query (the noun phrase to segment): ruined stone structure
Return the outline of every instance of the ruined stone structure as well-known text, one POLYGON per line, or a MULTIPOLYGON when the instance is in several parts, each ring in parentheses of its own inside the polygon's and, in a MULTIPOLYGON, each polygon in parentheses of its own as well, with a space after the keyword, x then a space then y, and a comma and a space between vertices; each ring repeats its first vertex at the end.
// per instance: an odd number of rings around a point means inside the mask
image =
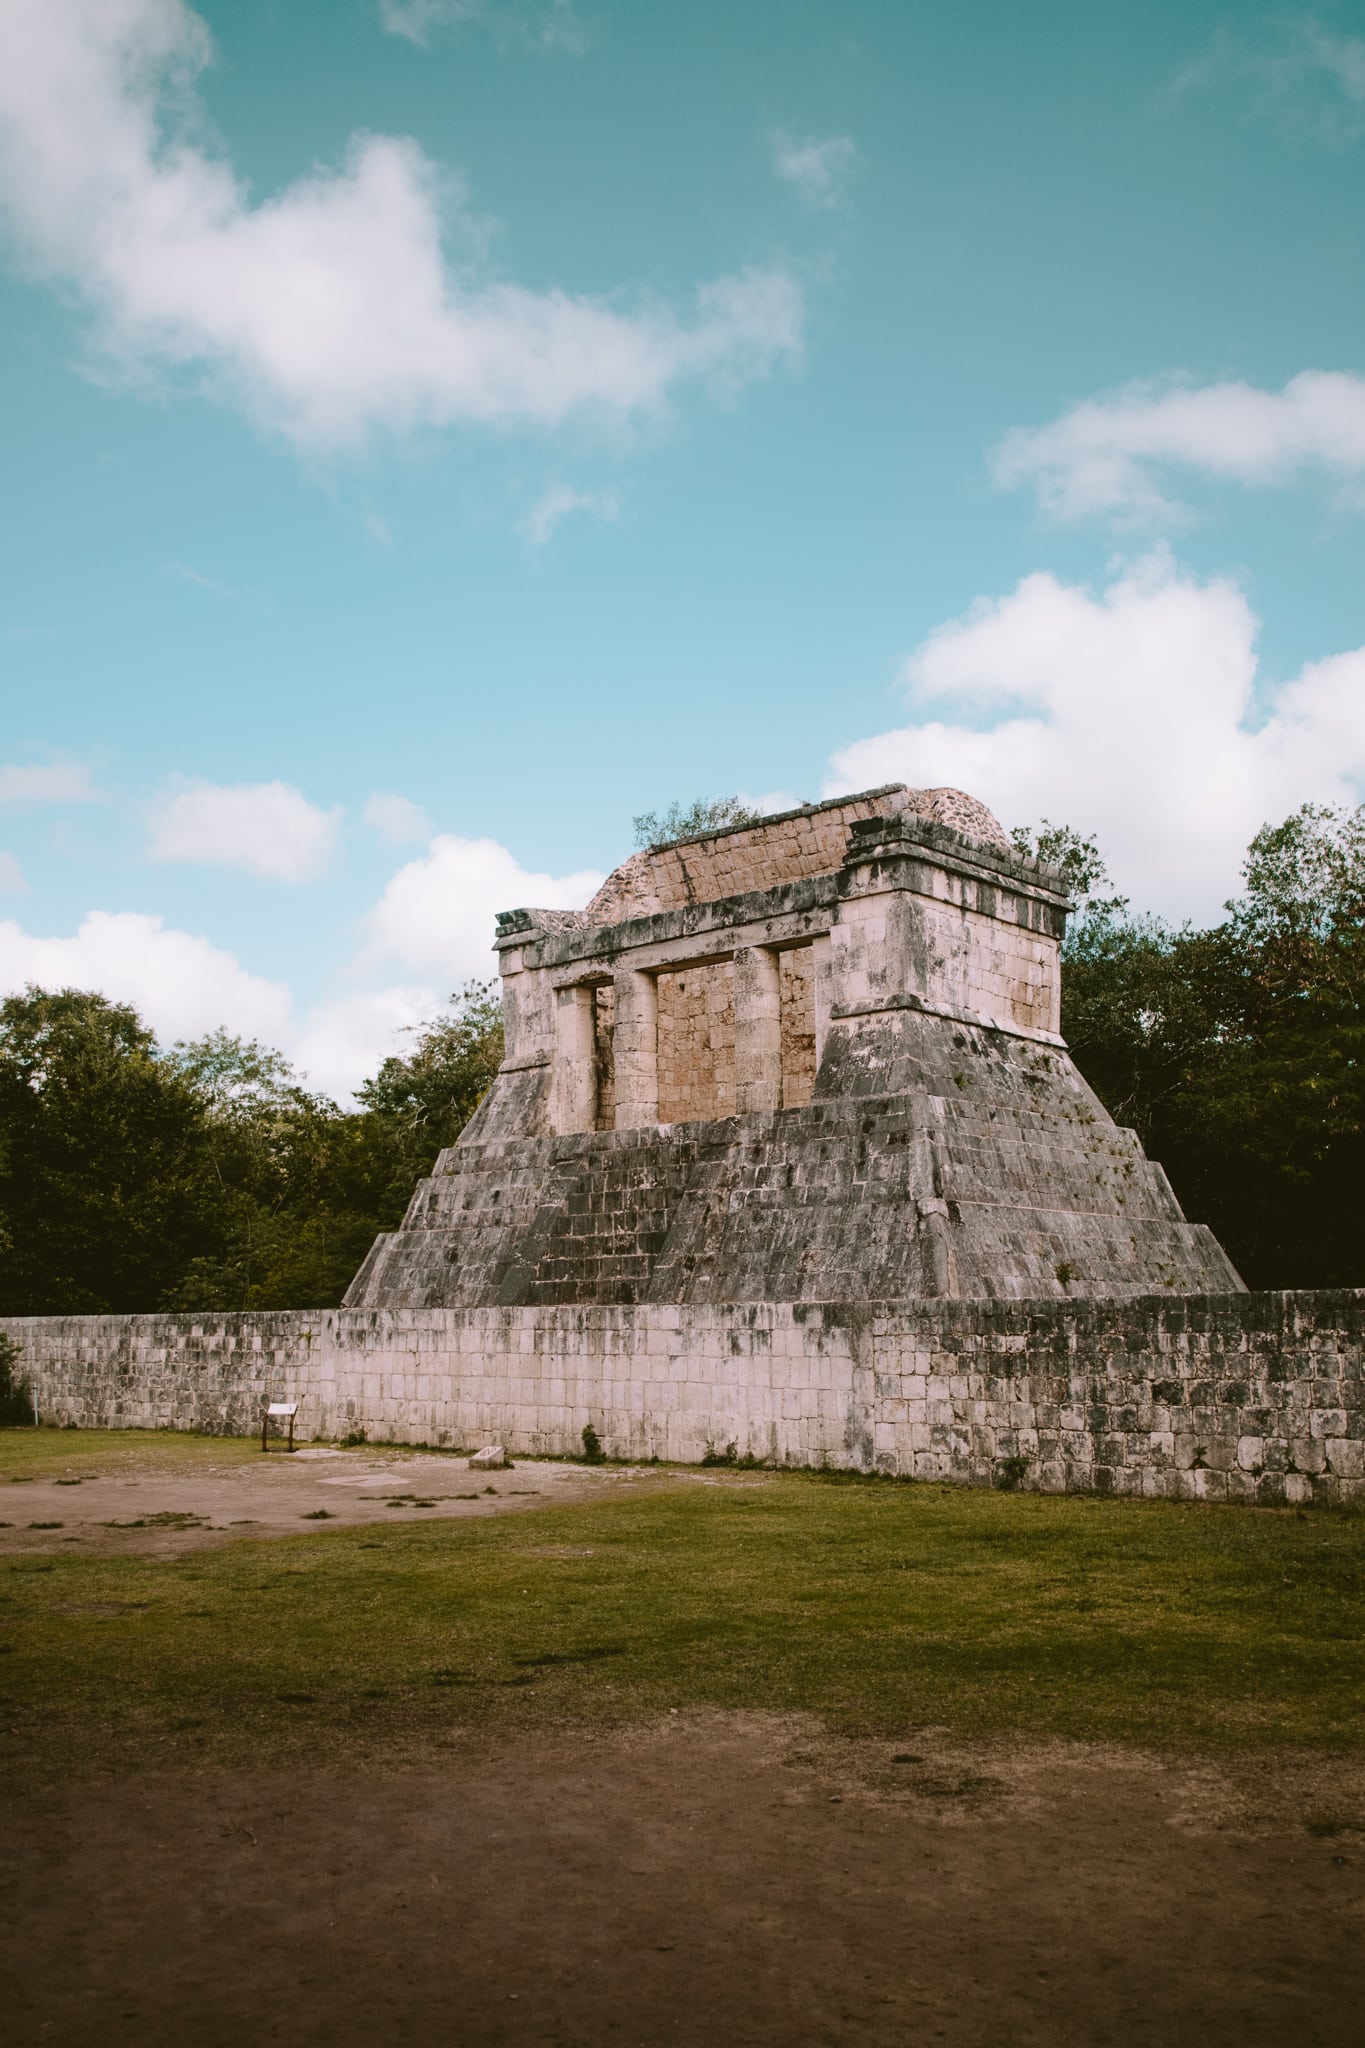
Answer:
POLYGON ((249 1434, 266 1399, 298 1401, 298 1433, 573 1454, 590 1422, 611 1454, 693 1460, 715 1452, 960 1481, 1244 1502, 1365 1501, 1365 1292, 1248 1294, 1209 1231, 1185 1221, 1163 1174, 1085 1086, 1059 1035, 1059 947, 1067 905, 1058 875, 1016 856, 991 815, 959 793, 886 788, 638 855, 614 873, 584 913, 516 910, 499 919, 507 1057, 479 1113, 418 1189, 400 1230, 377 1241, 340 1311, 3 1319, 44 1416, 85 1426, 170 1426, 249 1434))
POLYGON ((346 1298, 351 1309, 1097 1296, 1237 1290, 1242 1284, 1208 1229, 1186 1222, 1163 1173, 1111 1119, 1072 1063, 1060 1035, 1059 949, 1068 904, 1058 875, 1016 854, 990 812, 959 792, 888 787, 639 854, 614 873, 584 912, 515 910, 498 919, 507 1052, 495 1085, 470 1125, 417 1190, 401 1230, 378 1241, 346 1298))

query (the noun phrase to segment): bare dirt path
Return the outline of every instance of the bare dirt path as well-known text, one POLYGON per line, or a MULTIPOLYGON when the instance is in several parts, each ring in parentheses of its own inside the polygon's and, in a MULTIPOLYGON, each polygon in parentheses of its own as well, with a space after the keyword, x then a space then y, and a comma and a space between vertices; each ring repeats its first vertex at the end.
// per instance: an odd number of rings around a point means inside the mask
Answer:
POLYGON ((20 1480, 0 1474, 0 1555, 51 1552, 67 1544, 89 1555, 173 1555, 246 1537, 291 1535, 385 1521, 479 1516, 571 1502, 663 1477, 650 1467, 598 1468, 538 1461, 491 1473, 469 1471, 463 1457, 396 1450, 351 1451, 306 1447, 290 1454, 277 1447, 243 1461, 243 1446, 235 1442, 221 1464, 214 1463, 210 1446, 203 1461, 177 1468, 133 1453, 113 1470, 81 1457, 78 1444, 63 1470, 20 1480))
POLYGON ((508 1740, 464 1735, 384 1773, 317 1770, 291 1777, 219 1773, 93 1783, 7 1801, 1 1857, 0 1948, 6 2043, 231 2048, 259 2041, 361 2048, 361 2044, 745 2044, 946 2043, 948 2048, 1118 2043, 1357 2048, 1365 2002, 1365 1843, 1361 1767, 1294 1761, 1225 1768, 1079 1745, 952 1745, 925 1733, 914 1752, 823 1738, 815 1725, 768 1716, 684 1715, 626 1733, 551 1732, 508 1740))

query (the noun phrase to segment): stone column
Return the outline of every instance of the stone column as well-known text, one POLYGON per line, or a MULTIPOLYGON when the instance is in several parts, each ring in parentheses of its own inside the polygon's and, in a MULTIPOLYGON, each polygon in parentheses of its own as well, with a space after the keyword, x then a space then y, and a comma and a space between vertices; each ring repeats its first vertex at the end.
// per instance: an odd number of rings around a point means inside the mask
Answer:
POLYGON ((780 969, 777 952, 763 946, 738 949, 734 955, 735 1075, 736 1113, 770 1113, 781 1108, 782 1094, 780 969))
POLYGON ((615 1128, 622 1129, 657 1124, 659 1117, 657 989, 653 975, 628 969, 614 974, 614 1014, 615 1128))
POLYGON ((591 1131, 595 1125, 596 1091, 593 989, 575 986, 559 990, 556 999, 554 1063, 550 1101, 551 1126, 557 1135, 591 1131))

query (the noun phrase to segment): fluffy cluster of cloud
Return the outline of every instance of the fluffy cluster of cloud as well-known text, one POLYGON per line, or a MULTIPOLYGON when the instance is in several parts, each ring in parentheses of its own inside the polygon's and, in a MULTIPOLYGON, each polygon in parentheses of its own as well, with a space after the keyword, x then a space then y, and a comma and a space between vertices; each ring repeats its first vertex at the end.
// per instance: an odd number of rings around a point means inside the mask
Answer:
POLYGON ((844 196, 848 182, 858 164, 858 152, 851 138, 841 136, 799 139, 776 129, 770 136, 772 165, 779 178, 793 186, 805 204, 816 210, 828 210, 838 205, 844 196))
POLYGON ((343 815, 341 809, 324 810, 308 801, 297 789, 278 780, 262 784, 229 786, 196 781, 164 797, 153 806, 149 819, 151 852, 158 859, 238 867, 263 878, 298 883, 320 875, 332 854, 343 815))
POLYGON ((1294 377, 1278 394, 1235 381, 1194 388, 1160 388, 1140 383, 1109 397, 1087 400, 1044 427, 1012 429, 995 452, 995 475, 1001 485, 1033 484, 1046 511, 1065 520, 1106 514, 1127 521, 1178 515, 1156 480, 1158 470, 1172 465, 1247 484, 1283 483, 1305 469, 1317 469, 1357 493, 1365 483, 1365 379, 1344 373, 1309 371, 1294 377))
POLYGON ((1236 887, 1241 857, 1253 832, 1311 799, 1355 804, 1365 792, 1365 647, 1311 665, 1276 691, 1258 677, 1255 616, 1241 590, 1227 580, 1196 581, 1160 551, 1122 573, 1099 594, 1040 572, 930 636, 904 666, 903 681, 918 716, 912 724, 845 746, 832 760, 827 794, 842 793, 897 778, 918 786, 959 785, 987 803, 1009 825, 1048 818, 1097 835, 1119 885, 1140 909, 1211 918, 1236 887))
POLYGON ((447 834, 435 837, 425 853, 396 872, 367 920, 367 956, 371 961, 394 960, 425 974, 448 978, 485 977, 492 971, 491 946, 495 912, 516 907, 582 908, 606 878, 593 870, 558 877, 524 870, 506 847, 490 839, 469 839, 447 834))
POLYGON ((167 927, 163 919, 140 913, 91 911, 69 937, 29 934, 14 920, 0 920, 0 996, 29 984, 93 989, 135 1005, 165 1044, 221 1028, 280 1047, 313 1085, 343 1099, 390 1053, 400 1048, 402 1031, 436 1015, 451 992, 467 980, 491 978, 496 971, 491 946, 496 911, 519 906, 580 907, 604 879, 595 871, 560 877, 526 870, 498 842, 445 835, 434 838, 425 854, 399 868, 365 922, 365 949, 343 974, 347 987, 300 1015, 287 985, 252 973, 229 952, 200 935, 167 927))
POLYGON ((249 972, 228 952, 203 937, 165 927, 163 919, 143 913, 91 911, 70 937, 43 937, 26 933, 13 921, 0 921, 0 994, 10 994, 30 983, 49 988, 74 987, 99 991, 112 999, 134 1004, 165 1042, 201 1035, 220 1026, 276 1045, 288 1043, 293 1031, 291 995, 286 986, 249 972))
POLYGON ((752 269, 702 285, 688 318, 653 300, 629 310, 559 290, 534 291, 488 277, 481 266, 482 229, 463 212, 459 185, 409 139, 372 135, 352 138, 344 168, 303 178, 273 199, 254 205, 229 164, 190 137, 198 116, 192 85, 213 51, 206 25, 180 0, 7 0, 0 12, 0 200, 31 263, 77 290, 97 314, 100 343, 129 369, 189 368, 234 393, 276 427, 309 444, 346 444, 373 428, 476 421, 553 425, 576 411, 621 415, 656 406, 683 380, 736 381, 763 374, 799 349, 803 310, 799 286, 783 271, 752 269), (458 233, 467 255, 462 268, 446 252, 458 233))

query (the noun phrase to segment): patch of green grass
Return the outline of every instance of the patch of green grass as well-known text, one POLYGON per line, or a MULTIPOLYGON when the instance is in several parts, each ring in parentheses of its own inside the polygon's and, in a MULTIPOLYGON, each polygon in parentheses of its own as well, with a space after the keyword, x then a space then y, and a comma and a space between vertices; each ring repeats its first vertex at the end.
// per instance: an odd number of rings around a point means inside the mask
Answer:
POLYGON ((463 1723, 520 1728, 544 1721, 620 1721, 689 1706, 812 1711, 839 1729, 904 1736, 916 1726, 1118 1740, 1183 1750, 1358 1744, 1365 1704, 1365 1518, 826 1480, 815 1473, 752 1478, 660 1479, 632 1493, 493 1519, 385 1526, 382 1544, 365 1528, 197 1551, 178 1558, 13 1557, 0 1562, 0 1632, 15 1648, 3 1661, 1 1721, 29 1764, 215 1757, 383 1748, 463 1723))
POLYGON ((64 1480, 110 1476, 122 1472, 193 1472, 260 1461, 259 1437, 214 1438, 168 1431, 79 1431, 44 1428, 0 1431, 0 1484, 23 1480, 64 1480))

